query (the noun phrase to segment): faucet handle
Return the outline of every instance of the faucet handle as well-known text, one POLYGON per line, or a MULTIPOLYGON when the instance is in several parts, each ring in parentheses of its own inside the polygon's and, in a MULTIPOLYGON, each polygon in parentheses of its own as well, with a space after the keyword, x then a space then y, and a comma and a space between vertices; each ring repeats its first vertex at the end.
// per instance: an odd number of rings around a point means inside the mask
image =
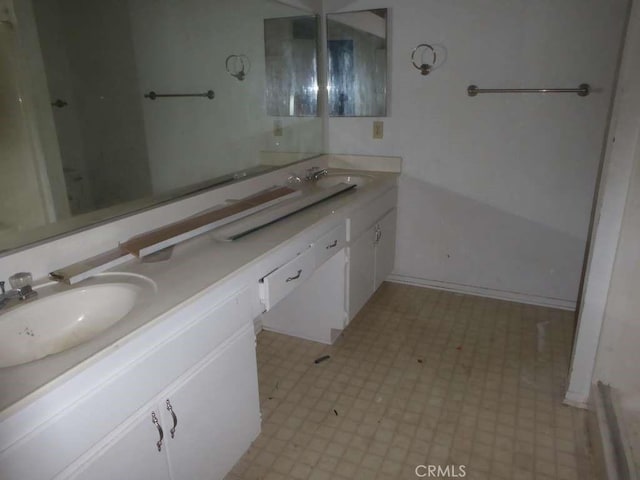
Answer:
POLYGON ((17 291, 17 295, 20 301, 25 300, 37 296, 37 292, 31 288, 32 281, 32 277, 31 273, 27 272, 18 272, 10 277, 9 281, 12 287, 17 291))
POLYGON ((302 179, 300 176, 293 172, 292 171, 287 179, 287 183, 290 184, 298 184, 302 183, 302 179))
POLYGON ((306 170, 306 174, 305 176, 306 180, 310 181, 318 179, 316 177, 316 175, 321 171, 320 167, 314 166, 312 166, 306 170))
POLYGON ((19 290, 23 288, 31 285, 33 280, 31 272, 19 272, 9 277, 9 282, 12 288, 19 290))

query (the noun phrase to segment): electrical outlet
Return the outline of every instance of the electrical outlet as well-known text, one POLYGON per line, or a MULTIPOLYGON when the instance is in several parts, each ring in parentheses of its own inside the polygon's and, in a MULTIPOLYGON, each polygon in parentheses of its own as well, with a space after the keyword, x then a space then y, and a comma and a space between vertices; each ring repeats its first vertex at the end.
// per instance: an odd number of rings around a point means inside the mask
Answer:
POLYGON ((382 121, 374 121, 373 124, 373 138, 376 139, 381 139, 383 138, 384 130, 384 122, 382 121))
POLYGON ((279 137, 283 136, 283 129, 282 122, 279 120, 274 120, 273 127, 273 134, 275 137, 279 137))

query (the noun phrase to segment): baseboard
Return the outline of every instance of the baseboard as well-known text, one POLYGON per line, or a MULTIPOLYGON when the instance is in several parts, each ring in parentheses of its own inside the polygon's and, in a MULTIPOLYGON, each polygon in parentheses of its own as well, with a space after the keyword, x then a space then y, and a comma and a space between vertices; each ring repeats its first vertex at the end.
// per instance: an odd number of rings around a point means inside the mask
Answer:
POLYGON ((431 288, 459 293, 515 302, 540 306, 555 308, 572 311, 576 309, 576 302, 557 298, 540 296, 514 292, 460 284, 452 282, 446 282, 409 276, 398 274, 390 274, 387 281, 431 288))

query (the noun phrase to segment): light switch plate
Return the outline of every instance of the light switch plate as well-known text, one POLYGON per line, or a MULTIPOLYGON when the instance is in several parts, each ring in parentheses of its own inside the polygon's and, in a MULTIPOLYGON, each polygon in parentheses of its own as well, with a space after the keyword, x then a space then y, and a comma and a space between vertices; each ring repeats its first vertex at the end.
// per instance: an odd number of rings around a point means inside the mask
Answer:
POLYGON ((277 137, 279 137, 283 136, 283 129, 282 122, 279 120, 274 120, 273 127, 273 135, 277 137))
POLYGON ((382 139, 384 134, 384 122, 382 121, 374 121, 373 124, 373 138, 376 139, 382 139))

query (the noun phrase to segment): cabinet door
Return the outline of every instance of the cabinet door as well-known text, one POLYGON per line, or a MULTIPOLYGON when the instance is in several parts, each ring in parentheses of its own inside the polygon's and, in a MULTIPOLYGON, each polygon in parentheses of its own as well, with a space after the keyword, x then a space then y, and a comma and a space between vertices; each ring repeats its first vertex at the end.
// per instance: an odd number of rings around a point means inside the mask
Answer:
POLYGON ((372 294, 374 290, 375 262, 375 227, 371 227, 352 243, 349 249, 349 321, 353 318, 363 306, 372 294))
POLYGON ((172 388, 160 399, 164 406, 161 421, 165 428, 167 452, 170 464, 171 477, 175 480, 212 480, 223 479, 248 448, 260 431, 260 420, 255 349, 255 336, 251 328, 247 327, 241 335, 204 360, 203 364, 172 388), (177 419, 177 424, 174 438, 169 434, 174 420, 165 405, 168 398, 177 419))
POLYGON ((396 224, 397 210, 393 209, 388 213, 378 222, 379 232, 376 247, 375 278, 375 283, 374 290, 378 288, 391 272, 393 270, 395 255, 396 224))
POLYGON ((151 412, 155 411, 158 415, 159 409, 151 406, 125 423, 92 450, 94 454, 89 453, 86 457, 74 463, 71 468, 59 475, 56 479, 93 480, 108 480, 117 479, 144 480, 148 479, 161 480, 170 480, 167 458, 165 451, 167 438, 167 425, 161 425, 165 435, 161 451, 158 451, 156 443, 159 439, 159 433, 156 427, 152 422, 151 412))

